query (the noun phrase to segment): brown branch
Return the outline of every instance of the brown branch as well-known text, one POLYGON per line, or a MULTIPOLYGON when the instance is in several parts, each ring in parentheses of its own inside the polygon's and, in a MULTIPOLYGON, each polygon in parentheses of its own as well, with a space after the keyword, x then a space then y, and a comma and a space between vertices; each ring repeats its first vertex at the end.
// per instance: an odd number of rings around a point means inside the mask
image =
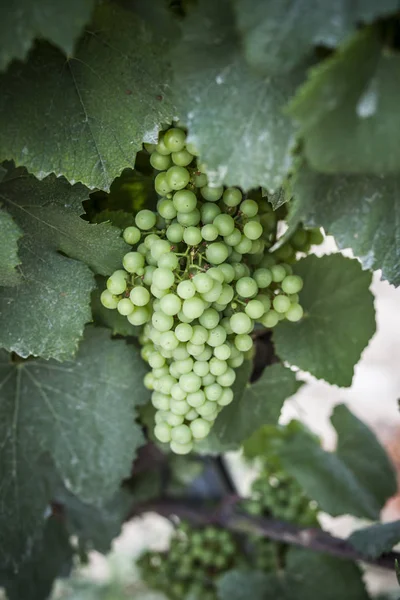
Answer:
POLYGON ((203 525, 212 524, 224 527, 235 533, 252 534, 293 545, 351 560, 359 561, 387 569, 393 570, 396 558, 400 563, 400 553, 391 552, 374 559, 357 551, 345 540, 335 537, 328 533, 319 529, 302 528, 279 520, 255 517, 240 513, 235 506, 241 499, 233 496, 225 498, 222 504, 217 507, 211 507, 192 499, 181 500, 169 499, 161 499, 150 501, 135 507, 131 517, 140 515, 146 512, 155 512, 167 518, 174 515, 195 525, 203 525))

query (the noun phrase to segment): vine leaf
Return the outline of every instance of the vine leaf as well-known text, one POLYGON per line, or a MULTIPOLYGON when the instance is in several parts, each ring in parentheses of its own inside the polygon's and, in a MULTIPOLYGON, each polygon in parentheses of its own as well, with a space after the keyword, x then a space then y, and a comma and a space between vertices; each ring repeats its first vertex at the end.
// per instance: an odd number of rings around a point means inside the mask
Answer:
POLYGON ((350 598, 354 600, 369 600, 362 577, 362 571, 354 562, 299 548, 291 548, 287 556, 286 581, 288 589, 296 591, 296 600, 339 600, 350 598))
POLYGON ((398 172, 400 167, 400 152, 396 133, 400 125, 397 99, 400 93, 400 85, 397 75, 400 68, 400 58, 397 53, 389 51, 383 46, 377 29, 368 28, 359 32, 335 54, 312 70, 308 81, 299 90, 289 106, 289 112, 299 124, 300 133, 304 138, 304 148, 308 162, 314 169, 327 173, 365 173, 379 175, 398 172))
POLYGON ((236 397, 232 403, 221 411, 213 428, 214 432, 222 443, 239 445, 259 429, 261 424, 268 425, 273 425, 277 424, 284 401, 295 393, 302 384, 296 380, 296 376, 294 372, 280 364, 274 364, 265 368, 261 376, 256 383, 249 385, 246 378, 247 385, 242 393, 236 397))
POLYGON ((89 19, 94 4, 94 0, 72 0, 66 4, 63 0, 40 0, 33 3, 28 0, 9 5, 2 13, 0 32, 0 70, 4 70, 12 59, 24 59, 31 47, 35 38, 43 38, 52 42, 68 54, 72 54, 76 38, 80 35, 82 29, 89 19))
POLYGON ((294 143, 294 131, 290 119, 283 113, 282 108, 303 78, 303 70, 284 77, 273 78, 260 76, 249 68, 242 54, 241 46, 236 34, 233 10, 229 0, 220 1, 204 0, 186 17, 182 37, 173 54, 173 63, 175 80, 174 89, 177 106, 189 129, 189 141, 193 142, 200 153, 201 161, 213 185, 238 185, 246 190, 262 185, 272 192, 279 188, 292 162, 291 153, 294 143))
POLYGON ((23 235, 21 230, 8 213, 4 210, 0 209, 0 238, 3 242, 0 246, 0 285, 5 286, 10 286, 17 285, 21 279, 16 267, 20 264, 20 260, 18 256, 18 241, 23 235))
POLYGON ((270 574, 259 571, 252 571, 235 569, 228 571, 221 576, 217 583, 218 600, 248 600, 249 597, 253 600, 289 600, 290 596, 286 595, 284 584, 275 574, 270 574))
POLYGON ((145 441, 140 428, 135 422, 135 407, 147 394, 142 382, 144 367, 137 348, 120 341, 112 341, 106 329, 88 328, 75 360, 61 365, 55 361, 33 360, 13 363, 4 351, 0 351, 0 474, 0 527, 2 532, 1 559, 2 564, 18 564, 18 560, 27 557, 34 541, 42 527, 44 511, 54 492, 53 471, 46 457, 50 456, 66 487, 83 502, 99 506, 110 498, 118 489, 121 479, 129 474, 136 449, 145 441))
POLYGON ((384 523, 378 523, 353 532, 347 540, 357 551, 361 552, 366 556, 373 558, 377 558, 383 554, 390 551, 400 540, 400 520, 392 522, 384 523))
POLYGON ((249 63, 260 71, 271 74, 287 73, 297 66, 301 61, 311 56, 315 46, 335 47, 356 30, 360 22, 369 23, 379 17, 398 11, 398 0, 387 0, 377 3, 372 0, 365 0, 355 3, 322 3, 317 0, 234 0, 238 26, 243 37, 246 57, 249 63))
POLYGON ((63 175, 72 183, 81 182, 89 187, 107 189, 124 168, 133 166, 136 152, 141 149, 142 141, 155 142, 162 123, 170 121, 174 113, 168 85, 169 71, 166 61, 166 47, 161 37, 152 34, 134 13, 104 2, 96 8, 92 24, 77 46, 75 57, 66 59, 62 52, 46 43, 37 44, 26 64, 14 63, 1 80, 1 86, 8 91, 0 99, 0 124, 2 131, 2 140, 0 144, 0 158, 14 160, 17 165, 24 165, 40 179, 53 172, 57 175, 63 175))
POLYGON ((289 222, 293 225, 301 221, 310 226, 321 226, 335 237, 335 241, 340 249, 351 248, 365 269, 382 270, 382 278, 396 286, 400 286, 400 180, 399 176, 347 175, 323 175, 311 170, 308 166, 303 165, 294 178, 293 186, 294 202, 290 211, 289 222))
POLYGON ((31 355, 64 360, 72 357, 83 332, 84 324, 91 320, 90 293, 95 284, 93 275, 85 264, 61 255, 57 251, 84 262, 100 273, 109 273, 118 268, 128 247, 120 236, 120 230, 108 224, 92 225, 80 218, 82 211, 82 201, 87 198, 87 189, 79 184, 72 187, 64 180, 51 176, 40 182, 23 170, 11 171, 0 184, 0 200, 17 225, 25 234, 19 243, 20 276, 21 284, 17 287, 0 287, 0 346, 15 352, 24 357, 31 355))
POLYGON ((73 565, 73 556, 74 550, 70 542, 70 538, 63 522, 59 517, 50 516, 45 523, 43 537, 37 540, 28 559, 18 568, 17 572, 0 570, 0 582, 7 591, 7 599, 12 600, 18 600, 28 597, 32 600, 41 600, 49 597, 54 581, 57 577, 69 575, 73 565))
POLYGON ((297 323, 280 322, 274 333, 275 350, 281 359, 333 384, 344 386, 351 385, 355 365, 358 361, 362 352, 375 332, 375 316, 372 292, 368 291, 371 283, 371 273, 362 271, 358 261, 346 258, 339 254, 317 257, 312 255, 300 261, 295 268, 296 273, 303 278, 304 286, 300 294, 300 302, 304 308, 305 317, 297 323))
POLYGON ((296 479, 308 495, 317 501, 322 510, 334 516, 348 513, 361 518, 378 519, 380 511, 387 499, 396 492, 396 480, 394 471, 385 453, 372 432, 343 405, 338 405, 334 410, 331 420, 338 434, 337 451, 333 453, 324 451, 316 441, 306 432, 296 431, 285 439, 285 443, 276 448, 285 469, 296 479), (364 449, 360 455, 360 448, 364 449))

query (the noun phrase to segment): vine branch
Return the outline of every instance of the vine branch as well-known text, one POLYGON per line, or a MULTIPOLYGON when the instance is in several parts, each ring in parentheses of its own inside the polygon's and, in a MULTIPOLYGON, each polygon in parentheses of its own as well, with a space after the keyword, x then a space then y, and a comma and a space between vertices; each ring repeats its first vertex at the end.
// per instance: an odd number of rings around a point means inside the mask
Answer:
POLYGON ((327 532, 312 528, 304 528, 274 519, 254 517, 249 515, 240 513, 235 506, 243 499, 236 496, 227 496, 218 507, 212 507, 194 499, 160 499, 152 500, 136 506, 130 516, 138 516, 146 512, 155 512, 162 516, 169 518, 176 516, 195 525, 219 525, 235 533, 246 534, 253 534, 273 540, 346 559, 359 561, 383 568, 393 570, 396 559, 400 561, 400 553, 391 552, 374 559, 359 552, 355 549, 345 540, 333 536, 327 532))

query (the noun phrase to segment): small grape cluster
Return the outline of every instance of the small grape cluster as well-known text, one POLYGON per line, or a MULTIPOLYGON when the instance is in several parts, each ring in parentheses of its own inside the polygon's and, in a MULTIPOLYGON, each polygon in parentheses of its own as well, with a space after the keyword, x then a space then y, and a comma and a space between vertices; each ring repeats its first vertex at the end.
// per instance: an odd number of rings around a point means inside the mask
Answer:
POLYGON ((216 579, 224 572, 229 569, 240 565, 240 553, 235 539, 231 533, 226 530, 211 526, 200 529, 193 529, 187 523, 182 523, 175 531, 168 551, 160 553, 152 552, 147 552, 139 559, 138 563, 143 579, 149 583, 152 588, 162 590, 172 600, 181 600, 188 598, 207 600, 217 600, 215 584, 216 579))
POLYGON ((268 252, 276 238, 277 215, 265 199, 245 198, 238 188, 211 187, 196 157, 196 151, 186 140, 185 131, 175 126, 163 133, 157 145, 147 147, 153 168, 159 171, 154 183, 159 199, 156 212, 145 209, 137 213, 134 225, 124 229, 124 240, 134 247, 123 259, 123 268, 111 275, 101 296, 102 305, 126 316, 131 324, 144 327, 141 337, 142 355, 153 370, 145 376, 145 385, 152 390, 152 403, 156 409, 154 434, 160 442, 169 443, 173 452, 184 455, 192 450, 194 441, 205 438, 221 409, 232 402, 236 368, 242 364, 246 352, 251 350, 253 343, 250 335, 257 321, 267 328, 273 327, 281 320, 298 321, 303 314, 298 295, 303 283, 300 277, 292 273, 293 249, 309 243, 307 233, 292 241, 290 261, 283 262, 277 254, 268 252))
POLYGON ((309 499, 299 484, 285 471, 280 466, 276 460, 266 461, 259 477, 253 482, 251 493, 251 498, 245 502, 244 507, 247 512, 256 516, 269 516, 306 527, 318 526, 318 507, 315 501, 309 499))

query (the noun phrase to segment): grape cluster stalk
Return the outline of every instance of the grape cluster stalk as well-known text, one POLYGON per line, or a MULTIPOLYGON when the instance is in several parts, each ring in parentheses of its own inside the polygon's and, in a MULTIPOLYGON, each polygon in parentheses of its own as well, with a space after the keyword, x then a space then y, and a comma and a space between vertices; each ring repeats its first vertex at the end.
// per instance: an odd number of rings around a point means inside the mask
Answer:
POLYGON ((182 128, 172 127, 162 133, 157 145, 144 145, 150 155, 150 162, 156 173, 154 185, 159 198, 156 211, 142 209, 135 216, 135 226, 126 227, 122 236, 133 249, 124 256, 122 268, 110 275, 100 300, 107 309, 115 309, 133 325, 141 327, 142 356, 152 369, 145 377, 145 384, 152 392, 151 401, 156 410, 154 434, 160 442, 169 443, 172 451, 178 454, 188 454, 195 442, 206 437, 220 411, 233 401, 232 386, 236 377, 235 369, 241 365, 254 346, 251 334, 257 322, 266 328, 272 328, 284 319, 295 323, 304 316, 298 295, 303 285, 302 279, 293 273, 291 263, 295 262, 297 251, 307 252, 313 243, 320 243, 320 231, 298 228, 291 239, 274 252, 269 251, 276 240, 278 214, 258 190, 250 197, 245 197, 239 188, 211 187, 194 147, 186 141, 186 133, 182 128))

